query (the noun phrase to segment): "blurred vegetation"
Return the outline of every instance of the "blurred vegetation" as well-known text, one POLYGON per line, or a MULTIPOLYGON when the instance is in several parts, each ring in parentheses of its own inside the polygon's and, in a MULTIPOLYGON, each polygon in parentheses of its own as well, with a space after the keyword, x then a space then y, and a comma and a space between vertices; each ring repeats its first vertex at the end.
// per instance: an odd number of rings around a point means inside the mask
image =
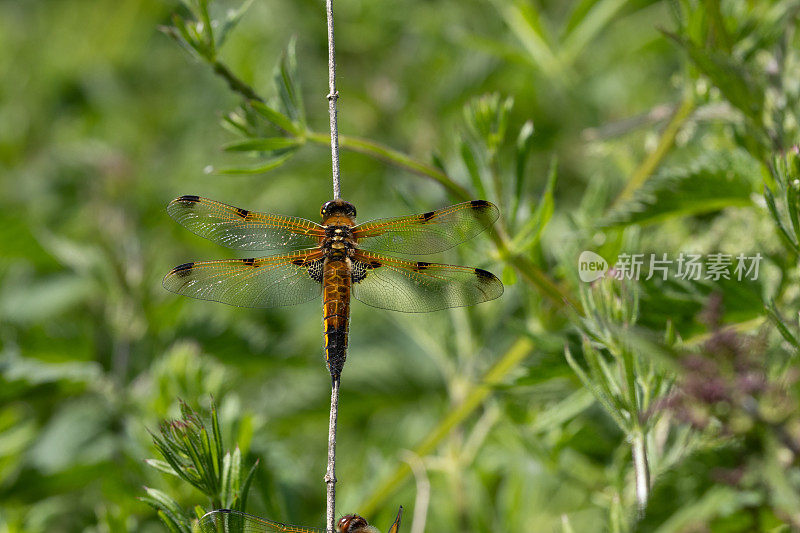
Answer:
MULTIPOLYGON (((429 210, 468 198, 488 198, 502 208, 496 230, 436 259, 501 272, 507 291, 499 301, 415 317, 353 305, 350 354, 343 377, 338 439, 338 512, 358 512, 380 526, 391 523, 399 503, 406 507, 404 530, 453 531, 786 531, 800 529, 800 333, 798 326, 800 231, 800 64, 796 0, 618 0, 336 1, 336 23, 343 196, 358 207, 360 220, 429 210), (762 254, 757 279, 580 281, 576 258, 587 249, 613 262, 621 254, 762 254)), ((227 252, 185 231, 166 216, 165 203, 181 194, 199 194, 246 208, 313 218, 330 195, 324 5, 320 0, 223 0, 177 3, 146 0, 0 1, 0 437, 0 532, 165 531, 158 514, 189 532, 192 517, 217 505, 246 506, 249 512, 299 524, 322 524, 329 378, 323 364, 319 305, 254 311, 177 297, 161 289, 160 278, 173 266, 188 260, 225 257, 227 252), (205 446, 198 462, 186 461, 190 443, 205 446), (211 417, 211 395, 217 405, 210 423, 177 401, 211 417)))

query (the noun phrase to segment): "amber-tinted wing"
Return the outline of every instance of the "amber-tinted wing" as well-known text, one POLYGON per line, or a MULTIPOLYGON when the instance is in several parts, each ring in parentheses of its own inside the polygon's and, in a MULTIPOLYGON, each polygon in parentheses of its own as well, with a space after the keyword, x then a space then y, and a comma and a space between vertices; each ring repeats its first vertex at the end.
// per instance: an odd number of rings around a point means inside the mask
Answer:
POLYGON ((211 300, 242 307, 274 307, 298 304, 320 296, 323 265, 323 251, 313 250, 260 258, 222 260, 186 263, 172 269, 163 279, 163 286, 172 292, 201 299, 211 300))
POLYGON ((399 532, 399 528, 401 521, 401 519, 403 508, 404 507, 400 506, 396 519, 390 528, 388 532, 389 533, 397 533, 399 532))
POLYGON ((407 261, 372 253, 358 251, 352 262, 352 295, 360 301, 368 305, 384 309, 407 312, 428 312, 453 307, 468 306, 498 298, 503 292, 503 286, 499 279, 489 272, 477 268, 432 263, 407 261))
POLYGON ((324 230, 320 225, 302 218, 254 212, 197 196, 187 195, 174 199, 167 207, 168 214, 179 223, 194 233, 226 247, 241 250, 296 250, 317 246, 324 235, 324 230))
POLYGON ((276 522, 245 513, 226 509, 220 509, 205 514, 200 521, 200 526, 202 533, 275 533, 279 532, 294 533, 325 533, 324 529, 296 526, 276 522))
POLYGON ((353 235, 357 240, 359 249, 380 252, 395 252, 403 254, 420 255, 436 253, 446 250, 477 235, 493 224, 499 216, 499 211, 495 205, 487 201, 475 200, 454 205, 426 213, 408 216, 375 220, 358 225, 353 230, 353 235))

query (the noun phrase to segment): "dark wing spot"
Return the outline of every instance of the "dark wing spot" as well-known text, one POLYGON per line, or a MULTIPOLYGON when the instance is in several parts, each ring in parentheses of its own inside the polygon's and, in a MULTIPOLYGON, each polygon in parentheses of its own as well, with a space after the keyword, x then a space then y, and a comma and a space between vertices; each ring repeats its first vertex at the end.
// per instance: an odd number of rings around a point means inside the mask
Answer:
POLYGON ((373 269, 383 266, 379 261, 372 261, 369 263, 369 267, 373 269))
POLYGON ((247 259, 242 259, 242 263, 249 266, 254 266, 255 262, 255 258, 245 258, 247 259))
POLYGON ((366 278, 367 274, 367 270, 371 268, 369 264, 359 261, 353 261, 351 268, 351 281, 354 283, 358 283, 362 281, 366 278))
POLYGON ((305 264, 305 260, 303 259, 294 259, 293 261, 292 259, 292 264, 299 266, 301 266, 305 264))
POLYGON ((174 268, 172 272, 176 274, 181 277, 185 277, 189 275, 194 265, 194 262, 189 262, 180 265, 174 268))
POLYGON ((247 218, 248 214, 249 216, 249 211, 241 208, 236 207, 236 214, 242 218, 247 218))
POLYGON ((435 214, 435 212, 431 211, 432 212, 427 212, 422 214, 421 216, 424 222, 425 221, 426 222, 433 218, 435 214))
POLYGON ((490 280, 495 278, 495 276, 491 273, 485 270, 479 268, 475 268, 475 273, 479 279, 479 280, 486 281, 490 280))
POLYGON ((474 200, 469 202, 472 207, 479 208, 484 208, 489 206, 490 204, 488 201, 484 200, 474 200))
POLYGON ((432 264, 428 262, 417 262, 416 265, 416 270, 419 271, 420 271, 424 270, 432 264))
POLYGON ((324 259, 318 259, 320 260, 313 261, 308 264, 307 265, 309 275, 313 280, 317 282, 322 283, 323 279, 324 269, 324 259))
POLYGON ((200 201, 200 197, 196 195, 184 195, 180 197, 175 201, 187 204, 187 207, 195 207, 191 204, 197 203, 200 201))

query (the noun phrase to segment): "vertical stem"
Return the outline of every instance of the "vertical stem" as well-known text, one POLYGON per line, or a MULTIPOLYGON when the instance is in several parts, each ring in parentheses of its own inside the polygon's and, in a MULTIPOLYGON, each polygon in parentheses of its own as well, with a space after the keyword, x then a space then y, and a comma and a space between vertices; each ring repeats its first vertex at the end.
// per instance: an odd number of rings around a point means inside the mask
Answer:
POLYGON ((335 81, 336 72, 333 15, 332 6, 333 0, 326 0, 328 39, 329 79, 329 92, 327 96, 329 107, 331 138, 332 172, 334 199, 340 198, 339 150, 338 142, 337 109, 338 91, 336 90, 335 81))
MULTIPOLYGON (((329 91, 328 95, 331 137, 332 174, 334 199, 340 198, 339 149, 338 142, 337 109, 338 92, 335 85, 336 69, 332 0, 326 0, 327 25, 328 33, 329 81, 329 91)), ((329 533, 334 533, 335 509, 335 453, 340 377, 333 378, 331 396, 328 443, 328 458, 326 474, 324 479, 327 486, 326 526, 329 533)))
POLYGON ((335 474, 335 454, 338 411, 340 377, 335 377, 332 382, 328 442, 328 457, 326 474, 324 479, 327 487, 326 527, 329 533, 333 533, 335 524, 335 485, 337 480, 335 474))
POLYGON ((644 515, 649 497, 650 483, 650 478, 649 467, 646 449, 645 434, 639 429, 633 432, 631 445, 635 479, 635 492, 637 504, 637 514, 640 519, 644 515))

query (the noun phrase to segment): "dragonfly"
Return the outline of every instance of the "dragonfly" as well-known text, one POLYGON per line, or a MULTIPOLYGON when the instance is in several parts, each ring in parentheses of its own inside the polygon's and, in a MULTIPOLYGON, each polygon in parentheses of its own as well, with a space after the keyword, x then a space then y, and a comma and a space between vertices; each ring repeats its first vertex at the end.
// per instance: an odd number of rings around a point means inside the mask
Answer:
MULTIPOLYGON (((205 514, 200 521, 201 533, 325 533, 326 529, 298 526, 276 522, 238 511, 227 509, 218 509, 205 514)), ((378 529, 370 525, 363 517, 353 514, 342 516, 337 523, 335 533, 381 533, 378 529)), ((398 533, 403 509, 401 505, 394 522, 387 533, 398 533)))
POLYGON ((166 289, 182 295, 244 307, 275 307, 299 304, 322 296, 326 364, 334 381, 339 379, 346 359, 351 297, 373 307, 410 313, 434 311, 486 302, 502 295, 504 287, 497 277, 484 269, 401 259, 384 254, 424 255, 441 252, 472 238, 491 226, 499 216, 498 208, 486 200, 474 200, 415 215, 387 218, 356 224, 356 207, 339 198, 325 203, 320 210, 321 224, 303 218, 256 212, 193 195, 184 195, 172 201, 167 208, 168 214, 180 224, 196 234, 228 248, 245 251, 281 251, 277 255, 184 263, 172 269, 162 281, 166 289))

